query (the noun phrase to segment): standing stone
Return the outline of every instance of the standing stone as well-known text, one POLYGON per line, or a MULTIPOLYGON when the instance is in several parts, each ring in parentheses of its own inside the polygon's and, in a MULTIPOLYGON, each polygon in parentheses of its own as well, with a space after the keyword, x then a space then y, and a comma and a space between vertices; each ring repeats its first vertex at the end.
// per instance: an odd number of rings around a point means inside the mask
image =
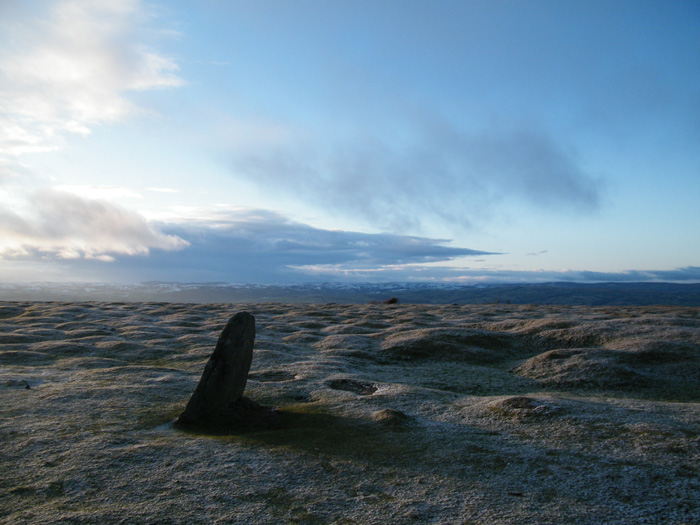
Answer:
POLYGON ((239 312, 228 321, 219 338, 215 350, 207 363, 201 378, 184 411, 178 418, 177 423, 188 425, 195 424, 209 425, 222 423, 241 402, 251 364, 255 333, 255 319, 249 312, 239 312))

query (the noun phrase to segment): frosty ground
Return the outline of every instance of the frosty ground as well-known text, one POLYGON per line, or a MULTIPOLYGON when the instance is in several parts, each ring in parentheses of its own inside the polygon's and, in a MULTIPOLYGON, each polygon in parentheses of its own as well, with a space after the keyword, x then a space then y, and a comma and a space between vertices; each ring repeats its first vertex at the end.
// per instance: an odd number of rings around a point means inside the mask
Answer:
POLYGON ((535 523, 700 523, 700 318, 699 308, 478 305, 423 305, 95 303, 0 302, 0 520, 5 523, 214 523, 535 523), (171 424, 185 405, 228 317, 244 309, 256 317, 257 336, 246 396, 277 409, 280 415, 278 427, 253 433, 186 433, 171 424))

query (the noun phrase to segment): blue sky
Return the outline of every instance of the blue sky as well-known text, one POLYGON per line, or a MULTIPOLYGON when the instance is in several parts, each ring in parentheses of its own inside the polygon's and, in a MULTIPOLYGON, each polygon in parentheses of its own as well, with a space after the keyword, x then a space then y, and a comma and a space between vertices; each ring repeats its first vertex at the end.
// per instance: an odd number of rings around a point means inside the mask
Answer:
POLYGON ((0 3, 0 281, 215 281, 270 283, 330 280, 462 282, 580 280, 700 280, 700 3, 691 1, 375 1, 331 2, 318 0, 280 1, 12 1, 0 3))

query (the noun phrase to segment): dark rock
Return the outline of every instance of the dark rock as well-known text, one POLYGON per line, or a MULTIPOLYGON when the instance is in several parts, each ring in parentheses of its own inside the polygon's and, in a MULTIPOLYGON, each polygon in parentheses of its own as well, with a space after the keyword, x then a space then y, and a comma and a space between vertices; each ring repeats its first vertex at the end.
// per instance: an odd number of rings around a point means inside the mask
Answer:
POLYGON ((184 411, 178 418, 177 423, 188 425, 215 425, 231 419, 238 420, 242 419, 245 412, 258 412, 257 407, 241 401, 251 363, 255 334, 255 321, 253 316, 246 312, 240 312, 230 319, 219 337, 215 350, 207 363, 201 378, 184 411))
POLYGON ((6 387, 7 386, 13 387, 18 386, 23 386, 25 390, 26 389, 31 389, 31 387, 27 380, 16 380, 12 379, 5 382, 6 387))
POLYGON ((384 304, 398 304, 399 302, 398 298, 394 297, 392 297, 392 298, 381 301, 381 302, 374 300, 369 301, 369 304, 373 305, 384 304))

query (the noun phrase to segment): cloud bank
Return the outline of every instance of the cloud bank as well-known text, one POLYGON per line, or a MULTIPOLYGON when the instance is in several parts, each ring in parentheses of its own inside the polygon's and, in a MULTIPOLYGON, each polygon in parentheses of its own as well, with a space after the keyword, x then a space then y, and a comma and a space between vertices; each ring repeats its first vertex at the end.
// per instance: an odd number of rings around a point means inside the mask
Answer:
POLYGON ((38 254, 59 261, 66 274, 61 280, 69 280, 75 275, 105 282, 134 282, 154 280, 200 282, 216 281, 262 283, 289 283, 321 280, 330 281, 346 279, 378 281, 393 279, 400 271, 408 274, 422 271, 424 265, 464 257, 490 255, 484 251, 450 246, 447 240, 392 234, 376 234, 322 229, 291 221, 279 214, 266 210, 240 209, 221 213, 216 216, 174 224, 148 224, 139 215, 96 201, 57 192, 40 196, 38 204, 47 211, 32 219, 5 215, 3 223, 13 225, 3 234, 19 241, 3 251, 8 258, 34 260, 38 254))
POLYGON ((558 282, 598 283, 609 282, 672 282, 683 283, 700 282, 700 267, 690 266, 669 270, 631 270, 619 272, 600 272, 581 270, 546 270, 524 271, 513 270, 454 268, 441 268, 431 271, 431 276, 434 281, 441 282, 470 284, 489 283, 535 283, 558 282))
POLYGON ((358 232, 322 229, 289 220, 280 214, 267 210, 242 209, 224 213, 220 217, 178 225, 161 225, 162 230, 190 242, 191 246, 172 257, 164 253, 152 256, 154 266, 168 275, 176 275, 191 281, 212 281, 274 283, 297 282, 320 279, 337 280, 349 275, 376 279, 391 268, 449 261, 459 257, 485 255, 490 253, 468 248, 448 246, 449 240, 391 234, 370 234, 358 232))
POLYGON ((482 260, 499 254, 451 245, 448 240, 395 234, 378 234, 322 229, 289 220, 280 214, 267 210, 237 209, 179 223, 150 224, 137 214, 105 202, 56 191, 44 191, 31 201, 37 211, 28 215, 3 211, 0 215, 0 254, 6 270, 3 280, 41 280, 42 275, 58 281, 82 280, 125 283, 153 281, 283 284, 310 282, 423 282, 465 284, 493 283, 582 282, 700 282, 700 266, 661 271, 592 272, 575 270, 523 271, 464 267, 471 257, 482 260), (9 272, 14 263, 14 277, 9 272))
POLYGON ((116 255, 148 255, 152 249, 169 250, 180 250, 189 244, 180 237, 162 233, 147 223, 143 217, 136 213, 105 201, 83 198, 71 193, 45 189, 32 194, 24 205, 25 212, 14 211, 5 206, 0 207, 0 259, 30 259, 39 257, 57 259, 97 259, 103 261, 113 261, 116 255))

